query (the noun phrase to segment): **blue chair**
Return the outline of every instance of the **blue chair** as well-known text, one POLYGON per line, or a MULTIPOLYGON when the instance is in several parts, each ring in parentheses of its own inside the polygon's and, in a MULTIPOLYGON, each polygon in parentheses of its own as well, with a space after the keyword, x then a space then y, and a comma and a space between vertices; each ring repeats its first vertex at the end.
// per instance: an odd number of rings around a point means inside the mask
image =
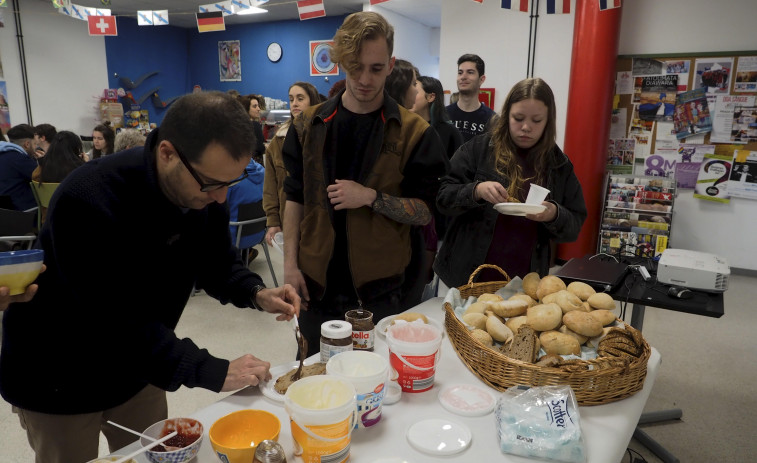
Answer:
POLYGON ((266 216, 261 200, 253 203, 240 204, 238 208, 237 221, 229 221, 230 227, 236 227, 236 231, 232 233, 235 245, 242 253, 243 262, 247 262, 247 257, 254 247, 262 243, 262 247, 265 254, 271 275, 275 286, 278 286, 278 284, 271 260, 269 250, 267 244, 264 239, 266 230, 266 216))

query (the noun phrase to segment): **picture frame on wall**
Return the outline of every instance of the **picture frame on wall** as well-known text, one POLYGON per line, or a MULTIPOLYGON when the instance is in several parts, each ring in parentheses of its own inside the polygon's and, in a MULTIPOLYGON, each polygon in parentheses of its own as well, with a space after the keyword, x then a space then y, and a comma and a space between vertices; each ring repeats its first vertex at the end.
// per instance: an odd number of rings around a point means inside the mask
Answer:
POLYGON ((338 75, 339 71, 338 64, 331 61, 330 52, 334 42, 331 40, 318 40, 309 42, 310 76, 323 76, 338 75))
POLYGON ((241 66, 241 47, 239 39, 229 41, 218 41, 219 75, 220 81, 242 81, 241 66))

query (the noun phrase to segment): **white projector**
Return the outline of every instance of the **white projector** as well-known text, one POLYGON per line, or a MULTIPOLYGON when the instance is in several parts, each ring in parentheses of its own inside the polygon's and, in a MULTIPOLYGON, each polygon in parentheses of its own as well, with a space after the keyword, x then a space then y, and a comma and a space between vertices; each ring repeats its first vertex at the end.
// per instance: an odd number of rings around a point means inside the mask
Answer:
POLYGON ((709 292, 723 292, 727 290, 730 269, 725 259, 720 258, 712 254, 688 250, 668 248, 662 254, 658 264, 657 273, 657 280, 661 283, 709 292))

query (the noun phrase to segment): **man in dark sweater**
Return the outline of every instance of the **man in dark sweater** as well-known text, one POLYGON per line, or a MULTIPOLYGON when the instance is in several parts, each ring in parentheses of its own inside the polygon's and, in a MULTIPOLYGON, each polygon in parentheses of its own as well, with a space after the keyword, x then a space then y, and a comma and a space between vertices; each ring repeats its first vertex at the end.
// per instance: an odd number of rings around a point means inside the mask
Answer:
POLYGON ((105 423, 109 420, 139 431, 167 416, 166 393, 183 386, 205 388, 216 392, 236 390, 270 378, 270 364, 249 354, 232 361, 216 358, 187 339, 179 339, 173 331, 195 286, 222 302, 278 314, 277 320, 288 320, 299 313, 300 300, 292 286, 265 289, 260 278, 244 267, 228 233, 229 216, 224 204, 228 187, 242 180, 251 157, 252 123, 240 104, 220 91, 185 95, 170 107, 159 129, 152 131, 144 146, 91 161, 70 174, 55 192, 38 244, 45 252, 47 271, 39 276, 39 290, 30 302, 12 305, 4 312, 2 346, 0 353, 0 391, 4 399, 13 405, 35 451, 37 463, 79 463, 98 457, 99 432, 104 432, 112 452, 137 438, 105 423))
POLYGON ((458 60, 457 84, 459 95, 458 101, 447 106, 446 108, 448 115, 462 135, 465 143, 476 135, 486 132, 490 120, 496 115, 494 111, 479 101, 479 94, 481 86, 485 80, 485 62, 476 54, 464 54, 458 60))

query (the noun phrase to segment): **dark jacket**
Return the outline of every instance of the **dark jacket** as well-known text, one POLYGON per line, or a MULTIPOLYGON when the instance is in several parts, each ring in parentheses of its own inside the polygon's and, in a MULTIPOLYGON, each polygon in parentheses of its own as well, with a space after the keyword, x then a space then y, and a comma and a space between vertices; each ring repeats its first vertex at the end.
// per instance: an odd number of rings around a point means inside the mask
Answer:
POLYGON ((0 141, 0 195, 9 196, 16 210, 25 210, 38 206, 32 192, 30 184, 32 173, 37 166, 37 161, 28 155, 28 153, 20 146, 10 142, 0 141))
MULTIPOLYGON (((334 247, 333 209, 327 197, 326 187, 335 182, 335 137, 331 132, 331 122, 339 108, 340 95, 324 103, 307 109, 295 119, 285 141, 283 154, 288 176, 285 182, 286 199, 302 203, 304 207, 298 263, 300 270, 321 287, 325 289, 327 271, 334 247)), ((368 142, 358 183, 391 196, 424 200, 432 211, 441 176, 446 172, 447 163, 438 137, 423 119, 401 107, 384 92, 384 104, 368 142)), ((366 207, 347 211, 348 246, 351 272, 358 296, 365 299, 378 284, 383 290, 400 287, 411 256, 410 225, 399 223, 366 207)))
POLYGON ((223 303, 230 302, 239 307, 249 307, 252 287, 263 282, 246 268, 231 245, 225 205, 213 203, 201 210, 185 210, 168 201, 159 187, 153 151, 158 130, 149 135, 145 148, 135 148, 91 161, 72 172, 56 190, 39 240, 48 270, 39 276, 39 291, 30 303, 12 304, 3 317, 2 348, 0 352, 0 391, 7 402, 24 409, 53 414, 74 414, 101 411, 124 403, 149 383, 171 392, 182 385, 220 391, 230 362, 214 357, 188 339, 178 339, 174 331, 195 284, 223 303))
MULTIPOLYGON (((453 217, 445 239, 434 263, 434 270, 448 287, 457 287, 465 284, 474 270, 485 261, 493 235, 498 213, 489 202, 473 200, 473 191, 477 184, 486 181, 497 181, 507 187, 510 181, 495 170, 490 135, 484 134, 476 137, 461 147, 451 160, 451 171, 443 179, 437 199, 437 206, 442 213, 453 217)), ((554 203, 558 210, 557 216, 553 222, 539 222, 537 244, 531 252, 531 270, 543 276, 548 273, 550 256, 549 241, 570 242, 577 238, 587 214, 581 187, 574 172, 572 163, 559 148, 552 151, 546 188, 551 191, 547 200, 554 203)))

